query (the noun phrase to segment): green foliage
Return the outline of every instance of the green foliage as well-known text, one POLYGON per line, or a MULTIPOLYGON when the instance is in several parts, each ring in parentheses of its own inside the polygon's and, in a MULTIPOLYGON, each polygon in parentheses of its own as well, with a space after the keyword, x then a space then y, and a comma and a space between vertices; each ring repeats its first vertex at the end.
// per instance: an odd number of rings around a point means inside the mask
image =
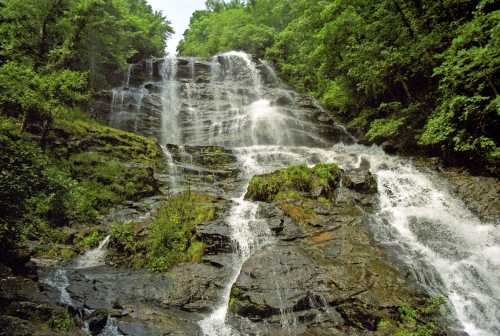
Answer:
POLYGON ((161 272, 166 270, 177 263, 185 261, 196 261, 200 259, 203 254, 204 249, 204 245, 193 236, 193 230, 197 225, 215 218, 216 212, 212 203, 212 199, 205 196, 189 192, 187 192, 170 198, 160 207, 151 227, 150 238, 150 252, 149 265, 152 270, 161 272))
POLYGON ((74 106, 87 100, 86 88, 87 82, 85 74, 68 70, 56 71, 47 74, 35 72, 31 66, 15 62, 8 62, 0 66, 0 113, 16 117, 22 115, 24 119, 23 129, 27 129, 34 126, 43 128, 48 126, 54 118, 65 111, 65 106, 74 106))
POLYGON ((402 118, 388 118, 386 119, 376 119, 371 123, 370 128, 366 135, 370 140, 374 140, 384 138, 390 138, 396 136, 399 132, 400 128, 404 125, 406 119, 402 118))
MULTIPOLYGON (((132 134, 81 121, 66 123, 57 122, 57 134, 65 134, 66 139, 92 138, 94 150, 70 155, 74 150, 82 151, 79 146, 70 147, 76 141, 59 142, 60 148, 51 144, 53 133, 47 134, 48 150, 43 151, 37 142, 29 135, 20 131, 18 120, 0 117, 0 182, 2 186, 0 190, 0 205, 2 209, 0 216, 0 243, 7 248, 13 247, 24 238, 40 240, 49 243, 63 243, 66 239, 62 228, 76 223, 83 224, 92 223, 109 208, 126 200, 133 200, 156 192, 157 186, 153 176, 153 170, 159 157, 159 151, 155 146, 155 142, 132 134), (59 157, 60 153, 68 153, 69 160, 59 157), (120 145, 109 147, 111 143, 120 145), (138 162, 128 162, 132 159, 138 162)), ((94 234, 84 239, 81 245, 87 248, 94 247, 99 238, 94 234)), ((57 245, 45 250, 43 254, 49 254, 50 250, 58 251, 57 245)), ((53 256, 60 257, 59 253, 53 252, 53 256)))
POLYGON ((114 83, 121 70, 125 69, 127 62, 154 56, 158 57, 164 55, 165 45, 165 37, 173 31, 161 13, 154 12, 145 0, 48 0, 44 1, 26 0, 5 0, 0 8, 0 59, 15 60, 36 68, 39 73, 51 73, 56 69, 68 69, 88 73, 91 89, 98 89, 114 83))
POLYGON ((296 192, 308 193, 319 192, 322 196, 331 197, 340 179, 340 168, 334 164, 319 164, 310 169, 307 165, 294 166, 265 175, 255 176, 251 179, 245 198, 251 199, 259 201, 271 202, 275 200, 290 198, 297 198, 296 192))
POLYGON ((102 236, 100 232, 96 230, 93 230, 82 239, 81 243, 84 247, 84 248, 88 249, 97 247, 102 239, 102 236))
MULTIPOLYGON (((160 57, 164 55, 165 39, 173 30, 160 12, 155 13, 145 0, 5 0, 0 3, 0 145, 0 199, 0 242, 6 251, 24 239, 41 240, 47 247, 44 252, 59 251, 61 227, 77 223, 92 223, 110 207, 126 200, 132 200, 155 193, 158 187, 153 177, 153 170, 160 155, 154 141, 105 127, 85 116, 82 111, 92 94, 121 82, 122 74, 128 63, 149 57, 160 57)), ((83 245, 94 245, 96 236, 91 236, 83 245)))
POLYGON ((395 320, 389 319, 382 319, 378 324, 377 329, 380 333, 380 335, 403 336, 432 336, 441 335, 442 330, 437 325, 436 320, 441 306, 446 303, 445 299, 442 297, 436 297, 429 300, 423 305, 416 307, 409 305, 401 305, 398 309, 398 316, 395 320))
POLYGON ((241 49, 267 59, 273 63, 283 78, 298 89, 315 96, 359 137, 368 140, 381 142, 387 139, 397 139, 400 147, 408 149, 420 148, 434 154, 439 150, 447 158, 466 164, 471 162, 498 175, 500 105, 499 101, 500 55, 500 10, 490 1, 431 1, 387 0, 377 1, 355 0, 257 0, 244 3, 237 1, 228 6, 220 1, 211 1, 206 11, 196 12, 179 48, 180 54, 206 56, 234 48, 241 49), (245 35, 246 27, 252 32, 253 36, 245 35), (244 41, 238 41, 237 36, 245 36, 244 41))
POLYGON ((38 147, 22 137, 15 123, 9 119, 0 118, 0 146, 2 149, 0 152, 0 186, 0 207, 2 210, 0 216, 0 242, 2 246, 9 247, 17 240, 22 232, 22 224, 19 219, 22 218, 26 208, 26 202, 48 187, 48 182, 44 175, 45 166, 48 164, 48 158, 42 153, 38 147))
POLYGON ((76 323, 72 315, 67 311, 64 312, 52 318, 49 322, 49 326, 52 330, 61 331, 70 331, 75 328, 76 328, 76 323))
MULTIPOLYGON (((184 40, 180 44, 178 48, 181 53, 185 55, 194 55, 207 57, 219 52, 234 50, 246 50, 258 56, 262 56, 261 52, 271 45, 274 33, 272 28, 255 22, 251 13, 235 4, 224 10, 216 9, 210 16, 205 12, 198 12, 197 17, 199 19, 193 22, 190 30, 186 32, 184 40), (205 41, 200 44, 200 40, 205 41)), ((213 8, 218 8, 216 4, 213 8)))

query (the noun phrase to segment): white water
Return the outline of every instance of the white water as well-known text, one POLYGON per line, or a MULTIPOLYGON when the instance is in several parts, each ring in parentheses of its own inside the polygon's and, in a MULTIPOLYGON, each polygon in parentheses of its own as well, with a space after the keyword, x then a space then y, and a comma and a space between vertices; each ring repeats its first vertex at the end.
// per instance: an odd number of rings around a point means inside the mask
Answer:
POLYGON ((426 273, 418 263, 414 263, 410 258, 415 258, 434 268, 441 278, 442 285, 426 278, 426 287, 435 292, 442 292, 447 296, 466 332, 473 336, 487 336, 500 335, 500 229, 492 223, 482 223, 460 202, 445 191, 441 190, 425 175, 417 171, 409 165, 400 165, 391 169, 378 170, 378 177, 381 209, 379 216, 389 222, 395 234, 394 238, 386 240, 387 243, 406 245, 410 250, 406 257, 417 275, 426 273))
POLYGON ((163 65, 161 73, 164 80, 162 94, 161 134, 161 143, 164 145, 170 143, 179 143, 180 139, 180 134, 178 121, 179 115, 179 84, 176 80, 177 70, 177 59, 173 58, 167 58, 163 65))
POLYGON ((90 268, 99 266, 104 265, 105 258, 107 253, 107 247, 111 238, 111 235, 108 235, 100 242, 97 248, 90 250, 86 252, 81 256, 76 259, 75 264, 75 268, 77 269, 90 268))
MULTIPOLYGON (((177 60, 173 58, 164 61, 161 97, 162 106, 160 135, 162 144, 170 143, 196 145, 218 144, 233 148, 243 170, 243 180, 247 181, 252 175, 267 172, 293 164, 315 164, 321 162, 336 162, 346 169, 357 168, 363 161, 368 162, 378 181, 380 200, 380 211, 374 216, 372 229, 377 239, 388 247, 411 270, 413 277, 433 295, 445 294, 460 326, 471 336, 489 336, 500 335, 500 232, 499 223, 483 223, 466 209, 465 205, 446 191, 442 184, 436 182, 437 177, 419 172, 407 161, 385 155, 379 148, 354 145, 335 145, 320 135, 318 126, 304 118, 304 111, 298 106, 295 95, 282 88, 271 88, 263 82, 257 65, 246 53, 232 52, 214 57, 210 65, 211 76, 209 85, 213 99, 213 106, 198 105, 197 96, 206 93, 195 80, 194 59, 190 59, 191 78, 182 82, 177 80, 177 60), (286 106, 272 104, 269 93, 272 89, 281 93, 289 102, 286 106)), ((242 185, 241 194, 233 200, 234 204, 227 222, 231 226, 235 249, 232 274, 222 292, 219 305, 199 323, 204 335, 217 336, 238 335, 226 323, 230 291, 238 276, 245 261, 258 249, 272 241, 265 224, 256 217, 257 206, 253 203, 242 200, 246 185, 242 185)), ((292 335, 294 321, 288 320, 287 311, 282 311, 282 327, 292 335)), ((275 86, 280 81, 269 66, 264 65, 275 86)), ((286 290, 286 284, 276 283, 277 291, 286 290)), ((337 126, 338 133, 343 129, 337 126)))
POLYGON ((62 269, 58 269, 47 278, 43 280, 43 284, 44 283, 54 288, 56 288, 59 292, 59 303, 66 306, 72 306, 73 302, 69 293, 67 289, 70 285, 66 270, 62 269))
MULTIPOLYGON (((60 303, 66 306, 73 306, 73 301, 67 289, 70 285, 66 269, 62 268, 52 273, 42 281, 46 284, 58 290, 59 292, 59 303, 60 303)), ((101 241, 98 247, 92 250, 88 251, 83 255, 77 258, 73 268, 79 269, 95 267, 103 265, 106 254, 106 249, 111 237, 109 234, 103 241, 101 241)))

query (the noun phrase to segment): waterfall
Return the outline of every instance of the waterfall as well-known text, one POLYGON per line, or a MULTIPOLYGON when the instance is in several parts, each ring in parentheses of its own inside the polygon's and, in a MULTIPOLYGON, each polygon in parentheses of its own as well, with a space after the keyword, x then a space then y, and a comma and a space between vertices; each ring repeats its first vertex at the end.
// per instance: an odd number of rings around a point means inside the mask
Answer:
POLYGON ((56 288, 59 292, 59 303, 65 306, 69 306, 69 307, 73 306, 73 301, 67 289, 70 285, 66 270, 64 269, 58 269, 48 277, 41 281, 51 287, 56 288))
POLYGON ((417 171, 409 165, 401 165, 388 169, 380 169, 377 173, 379 182, 380 204, 380 219, 386 219, 394 233, 393 239, 385 242, 406 246, 405 257, 415 273, 422 276, 428 273, 425 267, 430 267, 439 275, 444 286, 430 279, 426 279, 425 284, 431 291, 444 293, 456 310, 457 316, 468 334, 481 336, 500 335, 500 233, 497 226, 492 223, 483 223, 466 209, 465 205, 437 187, 427 176, 417 171))
POLYGON ((76 260, 75 267, 79 269, 83 268, 87 268, 96 267, 104 264, 104 259, 106 256, 107 251, 107 247, 111 238, 111 235, 108 235, 101 241, 97 248, 88 251, 83 255, 76 260))
POLYGON ((181 135, 179 129, 178 119, 179 115, 179 90, 178 81, 176 81, 177 71, 177 62, 176 58, 167 58, 163 64, 163 68, 161 72, 163 78, 162 101, 161 128, 161 140, 162 144, 176 144, 181 142, 181 135))
MULTIPOLYGON (((379 243, 384 244, 410 271, 412 275, 431 295, 445 295, 458 325, 471 336, 492 336, 500 334, 500 231, 498 223, 483 223, 467 209, 465 205, 435 182, 436 176, 420 172, 404 159, 388 156, 379 148, 355 145, 355 139, 340 125, 332 126, 332 121, 319 119, 316 113, 326 116, 315 102, 285 88, 269 65, 256 61, 243 52, 230 52, 205 60, 190 58, 168 58, 161 61, 161 79, 146 87, 135 88, 129 87, 113 91, 112 125, 149 134, 156 134, 161 142, 169 168, 172 185, 181 185, 180 171, 166 144, 180 145, 178 155, 189 158, 182 145, 218 145, 230 148, 237 158, 242 171, 237 188, 239 192, 232 200, 232 207, 226 221, 230 228, 234 249, 230 275, 221 291, 219 303, 199 323, 204 335, 217 336, 231 336, 239 333, 226 323, 231 290, 245 262, 258 250, 274 242, 265 221, 259 219, 256 203, 243 199, 250 176, 269 172, 295 164, 316 164, 322 162, 335 162, 346 169, 354 169, 367 162, 378 181, 379 211, 372 216, 371 229, 379 243), (141 130, 141 119, 146 116, 151 119, 154 130, 141 130), (137 125, 130 125, 130 121, 140 120, 137 125)), ((281 321, 284 334, 294 335, 294 322, 283 301, 281 321)), ((276 282, 276 291, 285 293, 288 284, 276 282)), ((152 79, 154 65, 148 63, 147 70, 152 79)), ((326 302, 314 302, 314 305, 326 306, 326 302)))

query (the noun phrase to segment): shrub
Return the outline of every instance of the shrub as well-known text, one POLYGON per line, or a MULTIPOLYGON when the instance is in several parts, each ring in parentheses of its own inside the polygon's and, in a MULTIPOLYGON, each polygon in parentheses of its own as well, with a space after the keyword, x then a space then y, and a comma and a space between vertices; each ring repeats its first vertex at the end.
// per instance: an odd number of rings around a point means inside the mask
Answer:
POLYGON ((387 118, 385 119, 377 119, 372 122, 369 130, 366 135, 371 141, 385 138, 389 138, 393 137, 397 135, 400 129, 405 123, 405 118, 387 118))
POLYGON ((397 317, 394 319, 383 319, 379 321, 377 328, 381 335, 402 336, 434 336, 441 335, 442 331, 435 322, 440 307, 445 303, 445 299, 442 297, 436 297, 429 300, 421 306, 417 307, 406 304, 402 305, 398 308, 397 317))
POLYGON ((70 313, 66 311, 66 312, 59 314, 51 319, 49 322, 49 327, 54 330, 61 331, 69 331, 75 328, 77 326, 73 317, 70 313))
POLYGON ((204 248, 203 243, 199 242, 193 234, 195 227, 204 222, 214 219, 216 214, 211 198, 190 192, 187 192, 182 194, 171 197, 160 207, 151 228, 150 237, 150 268, 156 271, 164 271, 179 262, 199 260, 203 253, 204 248))

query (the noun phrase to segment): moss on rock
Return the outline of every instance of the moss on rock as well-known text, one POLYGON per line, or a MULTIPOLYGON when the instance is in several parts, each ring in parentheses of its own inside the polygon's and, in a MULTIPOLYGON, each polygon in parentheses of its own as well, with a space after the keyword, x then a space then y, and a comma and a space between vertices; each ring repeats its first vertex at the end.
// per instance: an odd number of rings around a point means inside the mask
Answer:
POLYGON ((2 188, 0 205, 5 205, 0 216, 0 243, 7 248, 13 248, 25 241, 33 241, 36 256, 69 258, 80 251, 72 247, 79 242, 66 235, 65 228, 83 225, 95 224, 100 216, 105 214, 113 207, 126 201, 135 201, 141 198, 157 194, 160 186, 154 175, 155 170, 161 166, 162 158, 161 151, 156 140, 104 126, 90 119, 69 120, 59 119, 55 120, 43 141, 36 135, 21 131, 17 120, 0 116, 0 143, 2 147, 0 164, 2 188))
POLYGON ((196 227, 201 224, 215 219, 217 215, 215 204, 216 200, 210 196, 190 192, 186 192, 171 197, 164 201, 154 216, 151 223, 147 226, 139 223, 130 223, 114 224, 112 231, 112 246, 116 253, 110 257, 115 263, 131 265, 136 268, 148 267, 152 270, 160 272, 166 271, 177 263, 186 262, 199 262, 204 253, 205 245, 196 235, 196 227))
POLYGON ((311 195, 316 197, 323 196, 330 198, 333 197, 335 189, 336 189, 340 180, 341 170, 336 164, 319 164, 311 168, 305 165, 293 166, 283 170, 279 170, 272 173, 253 177, 250 182, 245 198, 256 201, 271 202, 277 199, 282 199, 290 196, 296 198, 300 195, 311 195))

